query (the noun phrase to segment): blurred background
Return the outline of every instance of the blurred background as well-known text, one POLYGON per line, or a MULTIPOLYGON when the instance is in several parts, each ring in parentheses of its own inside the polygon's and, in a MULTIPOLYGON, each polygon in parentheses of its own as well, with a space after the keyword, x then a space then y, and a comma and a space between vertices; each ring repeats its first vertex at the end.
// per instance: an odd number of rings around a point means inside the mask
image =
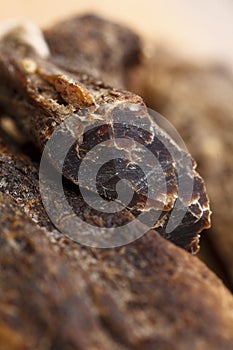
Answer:
POLYGON ((148 38, 152 38, 173 50, 177 51, 185 57, 194 60, 217 60, 229 64, 233 68, 233 0, 136 0, 87 0, 83 1, 77 0, 49 0, 9 0, 1 4, 0 19, 5 19, 11 17, 26 17, 43 26, 49 25, 52 22, 73 14, 83 12, 96 12, 108 18, 116 19, 127 24, 148 38))

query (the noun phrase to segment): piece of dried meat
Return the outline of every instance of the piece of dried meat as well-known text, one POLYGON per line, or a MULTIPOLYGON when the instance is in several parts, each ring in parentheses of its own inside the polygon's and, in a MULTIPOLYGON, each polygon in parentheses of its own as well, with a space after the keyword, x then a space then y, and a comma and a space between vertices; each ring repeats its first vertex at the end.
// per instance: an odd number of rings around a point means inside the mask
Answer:
MULTIPOLYGON (((113 201, 118 197, 117 186, 118 182, 125 178, 128 182, 124 192, 133 192, 132 201, 125 203, 120 197, 119 202, 135 217, 141 216, 139 221, 148 226, 146 230, 153 228, 175 243, 193 252, 198 250, 199 232, 210 226, 210 211, 203 181, 195 169, 196 165, 189 154, 181 149, 177 145, 157 124, 150 116, 141 98, 133 93, 112 88, 75 69, 71 72, 65 68, 66 64, 65 55, 63 68, 55 64, 53 56, 44 57, 35 47, 36 43, 30 44, 30 35, 25 43, 20 32, 10 31, 1 39, 0 50, 0 104, 7 114, 11 115, 42 151, 49 139, 52 146, 46 149, 46 156, 56 169, 72 182, 90 192, 94 192, 96 187, 100 196, 109 201, 113 201), (84 160, 86 165, 80 184, 79 172, 84 160), (97 165, 100 169, 96 176, 94 170, 97 165), (65 146, 68 152, 64 157, 65 146), (100 147, 96 152, 95 145, 100 147), (57 136, 54 141, 54 131, 57 136)), ((50 32, 56 36, 56 28, 50 32)))

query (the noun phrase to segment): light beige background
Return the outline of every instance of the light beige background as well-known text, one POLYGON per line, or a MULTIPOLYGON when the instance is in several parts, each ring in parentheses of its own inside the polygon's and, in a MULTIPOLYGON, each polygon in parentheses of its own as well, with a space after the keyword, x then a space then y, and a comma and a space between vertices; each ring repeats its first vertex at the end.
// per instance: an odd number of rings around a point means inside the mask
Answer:
POLYGON ((192 59, 208 61, 210 60, 224 62, 233 67, 233 0, 227 0, 119 0, 50 0, 4 0, 0 0, 0 21, 9 18, 27 17, 41 25, 45 26, 61 18, 78 13, 89 12, 97 12, 108 18, 116 19, 124 23, 129 24, 136 30, 157 41, 166 45, 185 56, 192 59))

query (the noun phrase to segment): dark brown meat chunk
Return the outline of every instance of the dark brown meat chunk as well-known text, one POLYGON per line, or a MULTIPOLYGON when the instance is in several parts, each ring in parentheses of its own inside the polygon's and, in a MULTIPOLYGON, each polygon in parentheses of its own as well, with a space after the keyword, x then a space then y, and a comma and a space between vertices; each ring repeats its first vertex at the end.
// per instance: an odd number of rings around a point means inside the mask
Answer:
POLYGON ((88 15, 79 16, 60 22, 44 31, 45 37, 48 43, 52 55, 55 62, 62 67, 72 72, 81 71, 89 75, 93 75, 97 79, 101 79, 106 83, 116 87, 124 87, 128 75, 128 71, 140 62, 141 50, 141 43, 139 38, 134 32, 123 26, 106 20, 93 14, 88 15))
MULTIPOLYGON (((158 218, 148 225, 148 229, 153 227, 165 237, 177 244, 193 252, 198 250, 199 232, 210 226, 210 211, 203 181, 195 170, 196 165, 189 154, 180 149, 168 135, 151 119, 141 98, 129 92, 114 89, 75 69, 72 73, 64 68, 67 64, 65 56, 63 69, 56 65, 53 57, 42 57, 35 48, 35 40, 30 44, 30 40, 25 43, 14 31, 2 39, 0 58, 0 103, 6 113, 11 114, 42 151, 46 143, 51 137, 56 127, 60 126, 59 135, 59 140, 54 150, 49 149, 47 156, 55 167, 63 172, 63 175, 78 185, 83 186, 89 191, 93 191, 97 184, 101 195, 108 200, 113 200, 116 192, 116 183, 121 179, 129 177, 131 181, 130 187, 135 194, 133 201, 129 203, 127 209, 134 218, 139 212, 146 213, 152 217, 153 213, 159 213, 158 218), (112 141, 122 156, 116 158, 108 171, 104 170, 99 178, 92 177, 86 186, 80 185, 78 177, 80 163, 92 147, 106 140, 112 141), (138 178, 138 172, 128 170, 135 168, 137 161, 145 163, 153 180, 159 185, 156 193, 152 193, 148 206, 144 208, 147 187, 147 183, 143 177, 138 178), (74 138, 73 145, 68 153, 62 168, 62 161, 54 156, 61 151, 66 142, 67 133, 74 138), (187 203, 187 190, 184 194, 179 192, 180 187, 179 180, 184 178, 186 182, 193 179, 190 196, 187 203), (161 174, 147 158, 150 151, 156 157, 162 170, 161 174), (167 229, 169 222, 175 221, 176 217, 181 212, 186 213, 171 232, 167 229), (125 148, 121 143, 115 142, 116 137, 134 141, 133 145, 125 148), (138 147, 138 143, 145 146, 142 152, 138 147), (160 185, 165 179, 165 189, 160 185), (72 124, 67 125, 72 115, 72 124), (100 127, 96 120, 101 120, 100 127)), ((89 168, 93 167, 98 161, 98 153, 91 159, 89 168)), ((56 28, 49 33, 56 34, 56 28)), ((61 30, 58 25, 58 35, 61 30)), ((95 28, 95 19, 92 26, 95 28)))

